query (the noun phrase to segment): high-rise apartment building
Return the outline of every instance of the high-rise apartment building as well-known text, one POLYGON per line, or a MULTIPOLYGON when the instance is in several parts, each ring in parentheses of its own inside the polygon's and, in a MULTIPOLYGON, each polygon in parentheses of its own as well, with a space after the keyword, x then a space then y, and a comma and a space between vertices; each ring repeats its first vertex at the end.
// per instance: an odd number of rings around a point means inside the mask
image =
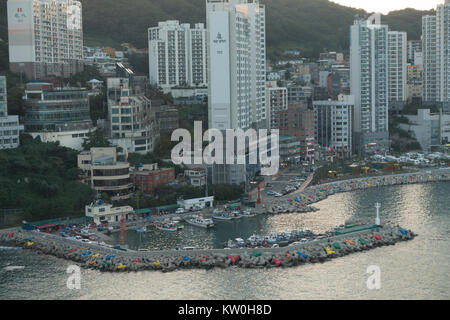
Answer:
MULTIPOLYGON (((208 113, 209 127, 220 130, 235 129, 261 128, 266 126, 266 101, 265 72, 266 63, 265 54, 265 6, 259 3, 259 0, 206 0, 206 6, 208 69, 208 113)), ((255 172, 257 165, 225 164, 216 164, 207 169, 212 173, 208 174, 212 183, 240 184, 248 181, 255 172)))
POLYGON ((353 122, 354 96, 339 95, 337 101, 330 100, 324 101, 313 101, 315 142, 322 147, 328 147, 333 149, 344 156, 351 156, 352 152, 352 137, 353 133, 352 126, 353 122))
POLYGON ((408 40, 407 43, 407 57, 408 63, 412 63, 413 64, 416 58, 416 55, 422 53, 422 41, 420 40, 408 40))
POLYGON ((14 72, 22 72, 30 79, 43 79, 54 76, 67 78, 74 74, 83 70, 83 42, 82 19, 82 7, 81 2, 72 0, 7 0, 9 54, 10 70, 14 72))
POLYGON ((265 124, 266 116, 265 71, 265 6, 260 4, 258 0, 207 0, 206 6, 207 20, 209 90, 208 110, 209 114, 209 127, 219 129, 232 129, 239 128, 244 129, 253 126, 260 126, 265 124))
POLYGON ((403 109, 407 99, 407 32, 389 31, 388 34, 388 64, 389 62, 388 73, 389 81, 388 83, 389 111, 398 111, 403 109))
POLYGON ((159 22, 157 27, 148 28, 149 52, 149 79, 151 84, 159 86, 167 93, 172 87, 181 86, 206 86, 208 82, 207 75, 207 55, 206 30, 203 23, 196 24, 192 30, 189 24, 179 24, 179 21, 171 20, 172 21, 159 22))
POLYGON ((389 76, 388 25, 381 25, 380 15, 375 14, 367 20, 356 20, 351 27, 350 52, 350 63, 351 93, 355 98, 354 121, 354 150, 357 152, 362 151, 367 144, 375 145, 380 148, 387 148, 389 145, 388 118, 389 76))
POLYGON ((445 3, 437 6, 436 15, 422 16, 422 32, 423 66, 424 70, 423 77, 423 99, 424 105, 442 107, 447 110, 450 110, 450 0, 445 0, 445 3))

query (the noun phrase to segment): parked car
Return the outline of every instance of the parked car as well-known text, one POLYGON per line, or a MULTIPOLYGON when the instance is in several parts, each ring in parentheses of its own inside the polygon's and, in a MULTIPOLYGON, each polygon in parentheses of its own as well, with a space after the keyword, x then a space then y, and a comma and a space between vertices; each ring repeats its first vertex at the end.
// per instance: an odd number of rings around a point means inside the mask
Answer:
POLYGON ((184 208, 179 208, 174 212, 177 214, 184 213, 185 212, 184 208))

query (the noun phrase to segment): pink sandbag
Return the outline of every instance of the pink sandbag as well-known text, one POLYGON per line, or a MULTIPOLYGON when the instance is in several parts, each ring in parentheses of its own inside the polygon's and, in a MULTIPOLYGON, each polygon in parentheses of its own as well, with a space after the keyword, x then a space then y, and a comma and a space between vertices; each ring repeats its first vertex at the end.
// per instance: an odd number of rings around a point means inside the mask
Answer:
POLYGON ((379 234, 375 234, 377 235, 372 236, 372 238, 378 240, 382 240, 381 236, 379 234))

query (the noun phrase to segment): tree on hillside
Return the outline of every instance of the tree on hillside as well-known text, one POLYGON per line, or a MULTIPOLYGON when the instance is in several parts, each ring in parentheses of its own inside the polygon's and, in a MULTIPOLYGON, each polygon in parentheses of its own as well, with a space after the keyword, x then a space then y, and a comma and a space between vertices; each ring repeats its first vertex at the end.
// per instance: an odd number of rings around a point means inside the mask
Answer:
POLYGON ((68 83, 72 86, 81 87, 85 87, 87 82, 90 80, 95 79, 105 82, 106 79, 103 77, 97 67, 86 65, 85 65, 83 71, 75 74, 69 78, 63 80, 64 83, 68 83))
POLYGON ((110 147, 112 146, 108 139, 107 139, 104 131, 102 130, 97 130, 89 132, 86 136, 83 140, 82 146, 84 150, 90 150, 90 148, 95 147, 110 147))

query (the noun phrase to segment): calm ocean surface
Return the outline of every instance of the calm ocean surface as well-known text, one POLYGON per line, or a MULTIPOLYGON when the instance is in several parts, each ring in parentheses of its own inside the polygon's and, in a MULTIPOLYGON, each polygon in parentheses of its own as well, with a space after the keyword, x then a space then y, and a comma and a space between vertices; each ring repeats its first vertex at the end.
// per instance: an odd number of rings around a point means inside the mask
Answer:
POLYGON ((419 235, 414 240, 334 259, 321 264, 313 264, 284 269, 255 270, 247 269, 182 270, 170 273, 153 272, 123 273, 102 273, 92 270, 82 270, 81 290, 69 290, 66 286, 68 275, 65 270, 71 263, 63 260, 16 248, 0 247, 0 299, 312 299, 450 299, 450 182, 432 184, 397 186, 338 194, 316 204, 320 211, 306 214, 290 214, 242 219, 238 221, 218 223, 214 230, 205 230, 189 226, 179 233, 166 233, 155 230, 141 235, 133 231, 127 232, 127 242, 131 248, 151 248, 155 249, 193 245, 201 247, 217 247, 230 238, 240 237, 245 238, 253 234, 267 234, 271 231, 306 227, 315 232, 322 232, 351 218, 366 217, 375 217, 374 202, 382 202, 381 219, 410 229, 419 235), (368 265, 377 265, 381 270, 381 290, 367 290, 366 281, 369 276, 366 272, 368 265))

